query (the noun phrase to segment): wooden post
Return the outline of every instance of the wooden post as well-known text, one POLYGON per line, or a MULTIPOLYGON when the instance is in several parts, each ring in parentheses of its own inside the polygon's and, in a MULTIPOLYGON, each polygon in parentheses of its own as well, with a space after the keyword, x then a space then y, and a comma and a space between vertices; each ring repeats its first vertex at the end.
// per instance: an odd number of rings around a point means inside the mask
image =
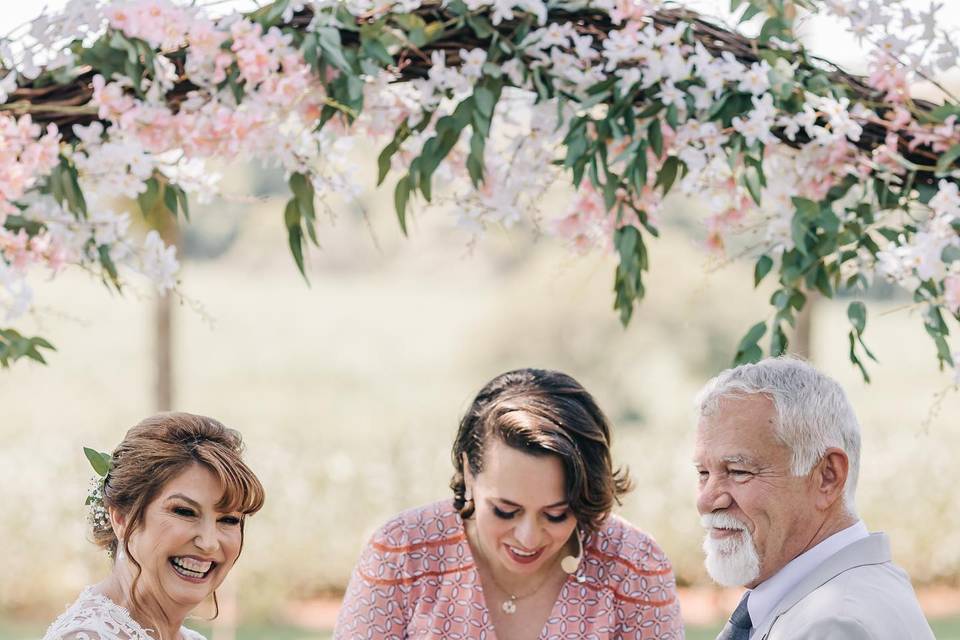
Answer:
MULTIPOLYGON (((175 407, 174 314, 173 296, 169 292, 157 297, 154 307, 155 404, 157 411, 170 411, 175 407)), ((167 210, 156 211, 151 221, 166 244, 177 247, 179 253, 181 249, 180 232, 176 221, 167 210)))
POLYGON ((818 291, 809 291, 807 295, 806 303, 803 308, 797 315, 793 335, 789 347, 790 352, 807 360, 813 361, 812 346, 813 324, 813 315, 820 299, 821 295, 818 291))

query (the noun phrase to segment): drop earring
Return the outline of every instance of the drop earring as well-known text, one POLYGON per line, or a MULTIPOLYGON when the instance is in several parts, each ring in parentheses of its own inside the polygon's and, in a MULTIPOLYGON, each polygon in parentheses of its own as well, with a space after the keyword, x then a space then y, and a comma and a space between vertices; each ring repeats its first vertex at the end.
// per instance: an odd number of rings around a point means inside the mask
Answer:
POLYGON ((567 555, 561 559, 561 567, 564 572, 568 574, 575 574, 579 569, 583 556, 583 547, 579 527, 576 527, 574 534, 577 544, 576 551, 576 555, 567 555))

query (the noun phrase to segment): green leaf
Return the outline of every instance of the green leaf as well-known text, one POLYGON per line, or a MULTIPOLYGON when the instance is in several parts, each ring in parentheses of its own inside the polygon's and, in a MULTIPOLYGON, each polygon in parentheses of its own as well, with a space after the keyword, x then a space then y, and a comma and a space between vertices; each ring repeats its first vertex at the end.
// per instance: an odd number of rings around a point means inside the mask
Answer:
POLYGON ((761 189, 760 178, 757 171, 748 166, 745 169, 741 177, 741 182, 746 188, 757 205, 761 205, 761 189))
POLYGON ((751 327, 740 342, 734 360, 734 365, 757 362, 763 357, 762 349, 758 345, 759 340, 765 335, 767 329, 766 322, 761 321, 751 327))
POLYGON ((305 270, 304 251, 304 241, 303 232, 301 224, 301 210, 296 198, 291 198, 287 203, 284 213, 284 220, 288 233, 288 244, 293 258, 301 274, 305 280, 308 280, 305 270))
POLYGON ((112 457, 108 454, 99 452, 93 449, 84 446, 83 450, 86 457, 94 470, 100 477, 104 477, 110 472, 112 457))
POLYGON ((669 156, 665 162, 658 175, 656 184, 661 186, 664 194, 668 193, 676 178, 680 164, 679 159, 675 156, 669 156))
POLYGON ((174 186, 167 184, 163 190, 163 199, 165 208, 176 218, 178 211, 178 199, 174 186))
POLYGON ((847 316, 858 335, 863 333, 866 323, 866 316, 867 314, 865 304, 859 301, 855 301, 848 304, 847 316))
POLYGON ((407 235, 406 214, 406 210, 410 195, 411 187, 409 178, 405 177, 398 181, 395 190, 394 198, 396 211, 401 230, 404 235, 407 235))
POLYGON ((772 258, 766 255, 761 255, 756 264, 754 275, 755 287, 759 285, 759 284, 770 271, 774 265, 772 258))
POLYGON ((159 201, 161 196, 159 183, 156 177, 151 177, 145 182, 146 190, 137 197, 138 203, 142 213, 146 217, 152 213, 159 201))
POLYGON ((948 150, 941 155, 936 164, 936 174, 938 177, 947 175, 951 170, 952 165, 960 156, 960 143, 954 145, 948 150))
POLYGON ((353 70, 350 64, 344 56, 339 30, 333 27, 318 27, 315 31, 315 35, 319 48, 322 53, 320 60, 327 63, 348 74, 352 74, 353 70))
POLYGON ((375 60, 385 66, 394 65, 394 60, 382 42, 377 39, 364 39, 362 45, 363 51, 366 56, 375 60))
POLYGON ((785 353, 789 342, 787 337, 780 323, 776 323, 771 334, 770 351, 770 356, 774 357, 779 356, 785 353))
POLYGON ((947 264, 960 260, 960 246, 953 245, 949 245, 942 251, 941 256, 942 261, 947 264))
POLYGON ((97 247, 99 260, 110 279, 110 283, 118 290, 121 288, 117 269, 110 255, 109 247, 106 245, 101 245, 97 247))
POLYGON ((313 185, 307 176, 301 173, 293 173, 289 180, 289 185, 298 205, 301 215, 308 220, 312 221, 316 219, 314 201, 315 193, 313 185))
POLYGON ((468 15, 466 22, 478 37, 485 40, 491 37, 496 31, 490 22, 485 16, 479 15, 468 15))
POLYGON ((189 209, 188 195, 184 189, 178 188, 176 192, 178 201, 180 206, 180 209, 183 213, 186 220, 189 221, 190 216, 189 209))
POLYGON ((496 98, 493 92, 489 89, 483 86, 477 86, 474 90, 473 96, 478 112, 488 119, 492 117, 494 108, 496 103, 496 98))
POLYGON ((651 147, 658 158, 663 156, 663 137, 661 125, 659 119, 653 119, 648 128, 648 134, 651 147))

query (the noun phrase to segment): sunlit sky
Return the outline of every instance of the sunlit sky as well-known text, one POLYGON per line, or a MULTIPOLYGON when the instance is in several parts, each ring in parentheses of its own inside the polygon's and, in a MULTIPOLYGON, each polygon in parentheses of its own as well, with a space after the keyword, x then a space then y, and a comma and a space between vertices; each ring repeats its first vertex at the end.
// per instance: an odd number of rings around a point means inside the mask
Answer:
MULTIPOLYGON (((800 32, 807 46, 814 54, 832 61, 851 72, 861 73, 865 71, 866 47, 857 42, 855 38, 844 30, 837 20, 824 17, 813 17, 804 24, 800 32)), ((0 13, 0 34, 5 34, 39 14, 45 9, 55 11, 65 5, 68 0, 3 0, 3 7, 0 13)), ((729 0, 686 0, 680 4, 709 15, 730 22, 729 0)), ((955 33, 960 32, 960 1, 948 0, 939 13, 940 27, 955 33)), ((218 13, 232 8, 252 9, 267 2, 251 0, 212 0, 208 2, 201 0, 198 4, 213 4, 218 13)), ((931 0, 908 0, 904 6, 919 10, 928 8, 931 0)))

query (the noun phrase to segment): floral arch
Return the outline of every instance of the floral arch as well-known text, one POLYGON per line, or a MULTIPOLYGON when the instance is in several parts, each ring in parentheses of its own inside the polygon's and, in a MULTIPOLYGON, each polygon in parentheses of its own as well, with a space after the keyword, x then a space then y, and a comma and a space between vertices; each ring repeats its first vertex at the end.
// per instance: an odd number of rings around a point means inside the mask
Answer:
MULTIPOLYGON (((579 198, 563 216, 540 225, 583 251, 598 248, 616 252, 615 307, 624 325, 643 296, 648 242, 656 236, 661 199, 672 190, 710 194, 709 243, 719 249, 729 236, 751 232, 756 281, 777 279, 769 317, 748 330, 737 350, 737 363, 761 358, 764 334, 772 355, 787 349, 787 332, 810 293, 860 292, 883 279, 911 290, 942 368, 959 364, 948 338, 960 319, 960 105, 945 89, 938 104, 910 98, 910 83, 957 67, 958 43, 938 25, 936 5, 925 11, 882 0, 732 0, 741 20, 763 20, 755 39, 713 24, 678 4, 654 0, 281 0, 251 13, 212 18, 202 9, 162 0, 70 1, 63 14, 42 16, 0 45, 0 327, 13 325, 34 303, 27 273, 79 265, 118 290, 134 272, 150 278, 162 293, 176 286, 177 256, 154 231, 138 242, 128 234, 129 214, 108 208, 116 196, 136 198, 142 211, 189 217, 189 194, 204 189, 202 165, 211 158, 256 157, 286 170, 292 195, 283 212, 291 253, 302 273, 308 244, 316 242, 316 198, 326 193, 353 193, 350 170, 331 160, 337 140, 359 136, 379 143, 379 182, 392 180, 396 213, 403 232, 412 208, 439 200, 456 201, 461 222, 476 232, 528 218, 540 219, 538 197, 557 180, 577 186, 579 198), (855 77, 809 55, 794 36, 796 21, 809 12, 829 12, 874 46, 870 78, 855 77)), ((0 328, 0 365, 25 357, 41 361, 50 342, 0 328)), ((866 376, 865 305, 849 303, 849 358, 866 376)))

